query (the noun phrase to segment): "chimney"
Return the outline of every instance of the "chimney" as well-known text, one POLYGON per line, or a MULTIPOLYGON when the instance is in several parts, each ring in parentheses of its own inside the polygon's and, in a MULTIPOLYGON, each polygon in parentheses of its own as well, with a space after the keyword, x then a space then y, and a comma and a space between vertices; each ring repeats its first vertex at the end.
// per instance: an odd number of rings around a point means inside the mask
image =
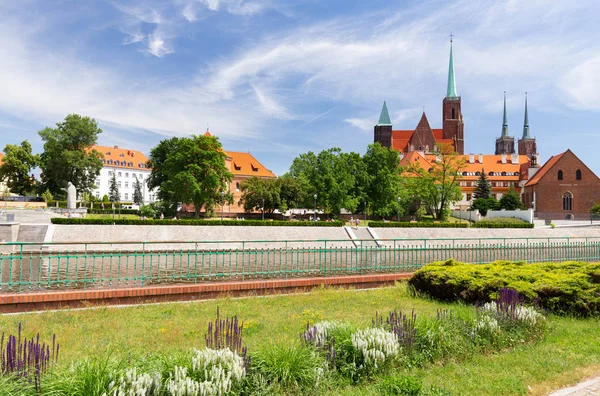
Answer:
POLYGON ((538 166, 530 166, 528 169, 528 179, 534 178, 532 177, 539 171, 540 167, 538 166))
POLYGON ((512 164, 519 164, 519 155, 517 153, 513 153, 511 157, 511 160, 512 164))
POLYGON ((505 153, 501 154, 501 160, 502 164, 506 164, 507 162, 507 155, 508 154, 505 153))
POLYGON ((475 158, 474 154, 469 154, 469 163, 472 164, 474 163, 474 156, 475 158))
POLYGON ((115 144, 114 149, 118 149, 120 148, 116 145, 115 144))
POLYGON ((482 164, 483 164, 483 154, 479 154, 479 163, 482 164))

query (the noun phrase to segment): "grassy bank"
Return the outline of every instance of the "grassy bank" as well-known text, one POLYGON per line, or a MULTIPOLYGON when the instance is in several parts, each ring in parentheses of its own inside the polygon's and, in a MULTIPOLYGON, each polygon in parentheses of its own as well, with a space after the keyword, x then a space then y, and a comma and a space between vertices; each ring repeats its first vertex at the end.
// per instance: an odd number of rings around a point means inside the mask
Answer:
MULTIPOLYGON (((138 356, 151 352, 187 351, 192 347, 203 348, 206 325, 214 316, 218 305, 223 315, 238 315, 245 323, 245 342, 250 351, 258 350, 275 341, 288 340, 296 342, 308 321, 335 320, 351 322, 359 326, 368 326, 376 311, 384 313, 396 309, 408 312, 414 308, 421 316, 435 316, 438 309, 469 310, 473 308, 456 303, 444 303, 411 296, 403 285, 366 291, 350 291, 331 289, 316 290, 308 294, 261 298, 225 299, 194 303, 151 305, 122 308, 103 308, 81 311, 66 311, 16 315, 0 317, 0 325, 4 331, 12 331, 22 321, 26 334, 33 335, 39 331, 44 339, 49 339, 54 332, 61 343, 60 366, 67 367, 72 360, 110 352, 116 357, 138 356)), ((502 353, 480 356, 464 361, 407 370, 406 374, 421 377, 426 385, 438 386, 457 394, 523 394, 528 392, 529 386, 534 394, 541 394, 579 380, 600 368, 600 339, 596 336, 600 320, 549 316, 547 336, 536 344, 526 344, 502 353)), ((332 387, 329 394, 378 394, 377 384, 368 382, 355 386, 332 387)))

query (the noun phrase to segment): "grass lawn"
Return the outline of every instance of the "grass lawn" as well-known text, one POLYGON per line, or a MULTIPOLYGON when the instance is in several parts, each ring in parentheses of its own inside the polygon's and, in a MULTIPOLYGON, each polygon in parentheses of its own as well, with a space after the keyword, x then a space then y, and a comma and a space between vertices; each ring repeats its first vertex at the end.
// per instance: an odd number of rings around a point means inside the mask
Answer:
MULTIPOLYGON (((245 323, 245 343, 251 352, 275 342, 286 341, 298 342, 300 333, 304 330, 307 320, 313 323, 323 320, 342 320, 368 327, 376 311, 385 313, 396 308, 408 312, 414 308, 418 316, 435 316, 439 308, 458 310, 472 308, 456 303, 444 303, 411 296, 403 283, 397 286, 364 291, 333 289, 319 289, 303 295, 288 295, 262 298, 222 299, 191 303, 144 305, 122 308, 105 308, 0 316, 0 325, 3 331, 14 332, 19 322, 23 322, 25 334, 32 335, 39 331, 47 341, 55 332, 61 345, 60 365, 67 366, 72 360, 110 352, 116 356, 124 357, 152 352, 165 352, 204 347, 204 335, 208 321, 213 319, 218 305, 223 316, 237 314, 245 323)), ((467 394, 545 394, 549 391, 577 382, 583 378, 600 372, 600 320, 549 316, 547 336, 536 344, 525 344, 502 353, 478 356, 463 362, 453 362, 421 368, 408 369, 405 373, 422 378, 425 384, 438 386, 458 395, 467 394)), ((331 390, 330 394, 374 395, 378 392, 374 383, 331 390)))

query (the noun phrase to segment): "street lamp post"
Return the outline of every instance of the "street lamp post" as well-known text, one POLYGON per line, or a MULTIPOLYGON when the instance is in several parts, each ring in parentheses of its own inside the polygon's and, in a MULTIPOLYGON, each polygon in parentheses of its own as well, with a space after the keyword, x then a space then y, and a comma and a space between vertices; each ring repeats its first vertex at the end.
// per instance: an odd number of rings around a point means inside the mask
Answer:
POLYGON ((400 221, 399 219, 400 207, 401 199, 399 196, 397 199, 398 204, 397 213, 397 219, 398 223, 400 221))
POLYGON ((316 222, 317 217, 316 212, 317 214, 317 195, 316 193, 313 195, 314 199, 314 219, 316 222))
POLYGON ((225 203, 224 201, 225 191, 221 191, 222 208, 221 215, 221 221, 223 221, 224 204, 225 203))

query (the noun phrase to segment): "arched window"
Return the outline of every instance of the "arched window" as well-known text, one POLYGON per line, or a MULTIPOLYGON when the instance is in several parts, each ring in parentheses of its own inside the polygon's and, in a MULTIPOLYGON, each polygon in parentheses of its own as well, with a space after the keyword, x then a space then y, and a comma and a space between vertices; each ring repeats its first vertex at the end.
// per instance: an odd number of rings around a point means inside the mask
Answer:
POLYGON ((469 173, 465 171, 461 174, 464 176, 467 176, 468 174, 469 173))
POLYGON ((573 207, 573 197, 572 193, 568 192, 566 192, 563 196, 563 210, 567 211, 571 211, 573 207))
POLYGON ((476 172, 475 173, 476 176, 480 176, 482 174, 478 171, 476 172))
POLYGON ((452 110, 452 119, 455 119, 455 110, 453 105, 452 110))
POLYGON ((580 180, 582 179, 582 175, 581 170, 577 169, 579 170, 576 170, 576 180, 580 180))
POLYGON ((564 171, 560 170, 558 172, 558 180, 563 180, 563 172, 564 171))

